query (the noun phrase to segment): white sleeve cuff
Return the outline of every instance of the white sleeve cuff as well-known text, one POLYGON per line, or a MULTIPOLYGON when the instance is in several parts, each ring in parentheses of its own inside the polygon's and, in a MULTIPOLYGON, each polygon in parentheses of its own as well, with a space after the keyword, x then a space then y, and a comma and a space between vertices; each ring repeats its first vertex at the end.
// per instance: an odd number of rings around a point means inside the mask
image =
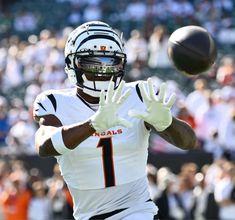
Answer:
POLYGON ((57 152, 61 154, 61 155, 66 153, 70 151, 70 149, 65 146, 62 135, 62 127, 61 127, 59 128, 58 128, 56 132, 52 135, 51 139, 53 146, 57 152))

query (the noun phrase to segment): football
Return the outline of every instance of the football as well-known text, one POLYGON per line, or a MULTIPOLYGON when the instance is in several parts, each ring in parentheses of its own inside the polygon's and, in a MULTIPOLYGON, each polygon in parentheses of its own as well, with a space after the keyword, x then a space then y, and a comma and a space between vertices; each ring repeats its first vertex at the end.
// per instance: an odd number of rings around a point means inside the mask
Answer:
POLYGON ((205 29, 199 26, 189 25, 191 26, 186 26, 176 29, 170 36, 168 42, 168 46, 167 51, 170 59, 177 70, 187 75, 196 75, 204 72, 208 70, 214 63, 216 59, 217 55, 217 50, 215 42, 213 38, 209 32, 205 29))

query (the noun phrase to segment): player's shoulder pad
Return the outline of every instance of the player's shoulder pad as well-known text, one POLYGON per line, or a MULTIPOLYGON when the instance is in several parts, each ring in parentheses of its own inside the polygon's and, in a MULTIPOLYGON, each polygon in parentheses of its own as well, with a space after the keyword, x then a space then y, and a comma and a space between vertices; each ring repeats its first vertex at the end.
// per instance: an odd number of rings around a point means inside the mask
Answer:
POLYGON ((55 114, 55 113, 57 109, 57 97, 62 93, 58 90, 48 90, 39 94, 36 98, 33 105, 33 112, 34 116, 38 116, 39 117, 45 115, 51 114, 55 114))
POLYGON ((136 92, 138 96, 142 103, 142 101, 143 101, 139 87, 139 83, 142 82, 146 85, 147 85, 147 82, 144 80, 137 80, 139 81, 129 82, 126 84, 126 87, 128 87, 134 90, 134 92, 136 92))

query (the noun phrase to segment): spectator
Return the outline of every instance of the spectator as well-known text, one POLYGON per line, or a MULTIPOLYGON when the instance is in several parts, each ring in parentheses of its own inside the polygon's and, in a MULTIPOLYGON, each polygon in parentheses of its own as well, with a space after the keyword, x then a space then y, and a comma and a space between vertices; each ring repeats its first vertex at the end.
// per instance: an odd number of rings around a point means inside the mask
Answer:
POLYGON ((214 6, 219 9, 220 9, 220 11, 228 15, 232 13, 233 13, 234 3, 234 1, 232 0, 225 0, 219 1, 221 0, 215 0, 214 2, 214 6))
POLYGON ((125 12, 128 17, 129 20, 132 21, 143 21, 146 16, 147 11, 147 7, 145 3, 139 0, 133 0, 127 5, 126 10, 126 12, 125 12))
POLYGON ((147 164, 146 170, 147 174, 147 176, 149 183, 149 187, 150 197, 152 200, 158 197, 159 195, 159 190, 157 184, 157 169, 154 165, 150 164, 147 164))
POLYGON ((220 26, 219 33, 217 35, 218 42, 223 45, 234 45, 235 43, 234 36, 235 38, 235 31, 234 22, 232 18, 232 17, 225 15, 222 21, 223 26, 221 28, 220 26))
POLYGON ((35 83, 30 84, 27 88, 26 87, 24 99, 24 103, 29 110, 33 109, 32 108, 32 103, 33 101, 36 97, 41 91, 41 87, 37 84, 35 83))
POLYGON ((169 9, 170 9, 171 16, 175 17, 176 19, 183 18, 191 18, 189 17, 193 16, 194 10, 194 6, 193 8, 192 2, 185 0, 178 0, 180 1, 175 1, 169 2, 170 5, 169 9))
POLYGON ((142 36, 142 33, 138 30, 136 29, 131 31, 131 35, 129 39, 126 41, 125 48, 127 55, 127 63, 131 65, 136 62, 136 61, 141 62, 144 64, 146 63, 148 55, 148 47, 146 39, 142 36))
POLYGON ((234 182, 235 176, 235 169, 234 164, 228 161, 224 161, 224 163, 221 163, 218 170, 216 182, 215 187, 215 199, 219 206, 219 218, 225 220, 230 220, 234 218, 235 214, 235 203, 231 198, 231 194, 235 184, 234 182))
POLYGON ((64 73, 62 69, 55 65, 51 65, 44 69, 44 70, 41 74, 39 80, 41 85, 41 89, 43 90, 48 89, 58 89, 63 88, 63 83, 65 79, 66 75, 64 73))
POLYGON ((220 67, 219 65, 216 75, 216 78, 217 82, 221 85, 235 85, 235 65, 234 58, 233 58, 229 56, 225 56, 221 61, 220 67))
POLYGON ((204 111, 200 113, 200 118, 197 119, 197 124, 196 129, 197 133, 201 140, 205 142, 210 138, 211 138, 210 134, 216 129, 220 128, 219 127, 223 122, 225 118, 224 114, 221 111, 220 107, 216 101, 215 101, 212 93, 211 92, 208 96, 208 101, 207 99, 208 105, 208 107, 204 109, 204 111), (216 121, 215 119, 216 117, 216 121))
POLYGON ((47 197, 46 190, 44 183, 41 181, 35 181, 32 186, 33 196, 29 204, 28 216, 28 220, 51 220, 52 218, 52 205, 50 199, 47 197))
POLYGON ((193 219, 193 213, 195 206, 195 197, 193 193, 192 183, 190 177, 183 173, 182 172, 179 176, 178 181, 178 186, 176 194, 176 201, 182 212, 183 213, 182 218, 182 219, 186 219, 188 220, 193 219))
POLYGON ((234 143, 235 135, 235 110, 234 105, 230 112, 229 116, 224 120, 221 126, 219 132, 220 130, 220 142, 224 147, 229 155, 231 160, 234 160, 235 158, 235 141, 234 143))
POLYGON ((76 9, 78 8, 73 8, 69 16, 68 17, 68 24, 72 26, 74 26, 79 23, 81 22, 82 18, 82 16, 80 10, 76 9))
POLYGON ((10 31, 11 25, 10 14, 5 12, 5 14, 2 10, 0 13, 0 36, 6 36, 6 34, 10 31))
POLYGON ((64 194, 64 190, 65 184, 60 172, 58 164, 55 164, 54 168, 53 169, 53 176, 47 180, 47 184, 49 189, 48 191, 48 195, 50 199, 52 202, 52 208, 53 216, 54 220, 63 220, 63 216, 64 208, 67 202, 65 192, 64 194))
POLYGON ((178 205, 177 201, 176 186, 177 177, 172 173, 170 169, 165 167, 161 167, 158 171, 157 175, 159 188, 161 191, 160 195, 154 199, 154 201, 159 208, 159 212, 158 215, 159 219, 182 219, 183 217, 183 212, 182 208, 178 205))
POLYGON ((30 32, 34 31, 37 27, 38 24, 38 20, 34 13, 30 13, 32 12, 25 10, 27 9, 22 9, 19 14, 15 17, 14 22, 14 27, 16 31, 23 32, 30 32))
POLYGON ((12 165, 12 167, 13 171, 9 174, 8 178, 5 179, 3 187, 4 187, 0 195, 0 204, 1 204, 3 208, 4 218, 6 220, 27 219, 28 209, 29 204, 31 197, 31 193, 29 189, 27 188, 26 179, 26 174, 22 165, 19 161, 15 161, 12 165))
POLYGON ((190 112, 195 116, 199 115, 203 110, 208 108, 208 87, 207 83, 205 79, 199 78, 200 79, 196 79, 194 83, 194 91, 193 91, 190 93, 188 95, 186 99, 186 104, 189 109, 190 112))
POLYGON ((198 170, 198 167, 196 163, 192 162, 188 162, 188 163, 183 164, 180 171, 180 175, 181 175, 186 178, 187 178, 188 186, 189 189, 193 189, 195 185, 195 176, 198 170))
POLYGON ((217 160, 223 157, 225 150, 224 148, 219 141, 218 132, 216 128, 213 128, 215 129, 210 131, 212 132, 208 134, 208 138, 205 141, 203 148, 204 151, 212 154, 214 160, 217 160))
POLYGON ((7 101, 4 97, 0 96, 0 148, 7 146, 6 145, 6 140, 10 127, 9 119, 8 114, 8 105, 7 101))
POLYGON ((33 123, 32 118, 29 114, 29 112, 24 111, 20 113, 19 120, 17 123, 12 126, 9 132, 8 137, 8 145, 10 149, 9 149, 12 153, 20 155, 21 154, 26 154, 30 155, 31 154, 35 154, 34 140, 33 135, 36 132, 37 128, 35 123, 33 123))
MULTIPOLYGON (((199 78, 200 79, 196 79, 194 83, 194 88, 195 90, 188 94, 188 95, 186 98, 185 103, 190 113, 194 118, 197 125, 198 125, 204 112, 209 108, 209 104, 208 99, 209 90, 207 86, 207 83, 205 79, 199 78)), ((196 128, 196 133, 199 139, 204 140, 204 135, 206 134, 201 133, 200 129, 197 129, 197 126, 196 128)))
POLYGON ((6 64, 4 76, 3 80, 3 86, 5 89, 9 89, 13 87, 13 88, 18 86, 22 84, 23 83, 22 64, 19 58, 19 50, 17 45, 12 45, 8 50, 8 55, 6 59, 6 64))
POLYGON ((188 110, 186 105, 182 103, 179 103, 178 107, 179 107, 177 115, 178 118, 185 121, 186 122, 191 125, 192 128, 196 128, 196 123, 194 118, 188 110))
POLYGON ((159 25, 155 27, 149 39, 148 46, 149 54, 148 63, 149 67, 154 68, 158 67, 159 68, 163 68, 170 67, 171 65, 167 52, 168 43, 168 39, 169 37, 165 26, 161 25, 159 25))
POLYGON ((8 111, 9 121, 11 127, 19 121, 20 117, 20 115, 21 113, 26 111, 26 109, 25 109, 23 100, 19 98, 13 98, 10 102, 10 110, 8 111))
POLYGON ((205 179, 205 176, 208 169, 208 165, 204 165, 201 170, 203 172, 199 172, 195 175, 195 179, 197 184, 193 191, 195 198, 195 209, 193 213, 194 219, 201 220, 214 219, 218 219, 218 212, 219 208, 216 202, 215 201, 213 189, 208 185, 205 179))
POLYGON ((36 57, 35 55, 34 63, 40 64, 43 65, 46 63, 49 56, 50 51, 52 46, 50 40, 50 39, 52 36, 52 35, 51 31, 47 29, 42 29, 44 30, 40 31, 39 37, 39 41, 36 44, 35 52, 37 55, 36 57))
POLYGON ((146 66, 142 61, 138 60, 136 60, 131 66, 131 68, 129 72, 128 76, 126 76, 127 81, 140 80, 146 79, 150 76, 148 68, 146 68, 146 66))
POLYGON ((88 5, 85 9, 83 13, 83 21, 98 20, 100 20, 102 17, 102 11, 100 6, 95 4, 88 4, 88 5))

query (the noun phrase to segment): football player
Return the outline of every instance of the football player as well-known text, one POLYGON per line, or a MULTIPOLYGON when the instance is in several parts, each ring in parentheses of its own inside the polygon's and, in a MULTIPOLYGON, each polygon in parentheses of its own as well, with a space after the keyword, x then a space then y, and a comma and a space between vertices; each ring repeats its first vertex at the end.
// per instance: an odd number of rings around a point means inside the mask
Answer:
POLYGON ((99 219, 152 220, 158 209, 151 200, 149 194, 146 173, 146 166, 148 154, 148 142, 150 131, 154 131, 169 142, 183 149, 190 149, 194 147, 196 138, 193 131, 189 125, 173 117, 171 113, 171 108, 176 98, 174 93, 169 99, 165 98, 166 86, 165 82, 159 88, 155 88, 152 80, 125 83, 123 80, 126 57, 124 52, 122 38, 108 24, 98 21, 91 21, 78 27, 69 35, 65 48, 65 70, 71 83, 76 87, 62 90, 52 90, 41 93, 36 99, 34 105, 34 117, 40 126, 35 136, 35 141, 38 154, 42 157, 54 156, 57 160, 64 179, 72 195, 74 203, 74 217, 78 220, 99 219))

